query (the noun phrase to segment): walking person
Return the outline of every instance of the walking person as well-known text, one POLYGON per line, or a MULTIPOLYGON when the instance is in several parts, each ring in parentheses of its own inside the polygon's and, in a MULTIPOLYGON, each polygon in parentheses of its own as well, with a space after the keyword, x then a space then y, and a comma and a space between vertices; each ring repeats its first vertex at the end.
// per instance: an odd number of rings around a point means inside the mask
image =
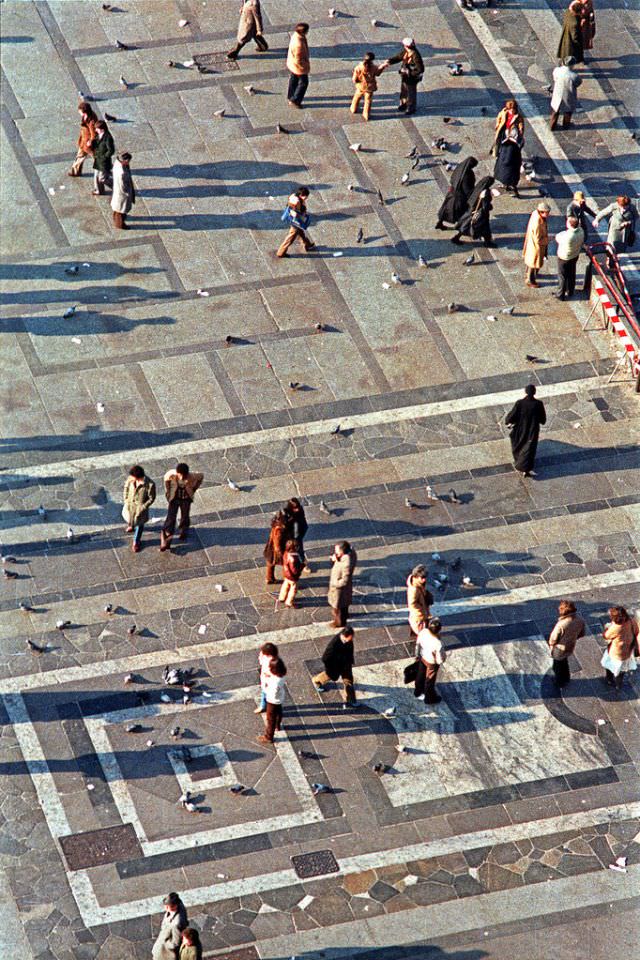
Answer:
POLYGON ((563 688, 570 682, 570 675, 569 658, 574 652, 577 640, 585 636, 585 622, 577 613, 577 608, 572 601, 563 600, 558 605, 558 619, 548 639, 550 653, 555 680, 558 687, 563 688))
POLYGON ((282 563, 283 567, 283 582, 279 593, 278 602, 282 603, 289 608, 295 607, 295 598, 297 594, 298 584, 303 568, 303 561, 297 540, 291 539, 286 542, 282 563))
POLYGON ((346 704, 354 704, 356 700, 353 674, 354 658, 354 631, 352 627, 346 626, 329 641, 322 656, 324 670, 313 677, 312 681, 317 692, 321 693, 325 692, 326 685, 331 682, 337 682, 340 678, 343 683, 343 699, 346 704))
POLYGON ((580 16, 580 26, 584 50, 591 50, 593 47, 593 43, 596 33, 596 24, 593 0, 582 0, 582 10, 580 16))
POLYGON ((577 108, 578 100, 577 88, 582 84, 582 80, 578 74, 571 69, 576 63, 574 56, 568 56, 563 60, 563 64, 553 69, 553 87, 550 104, 551 108, 550 127, 552 131, 556 129, 560 113, 563 114, 562 128, 567 129, 570 125, 572 116, 577 108))
POLYGON ((264 734, 258 737, 258 742, 273 744, 275 733, 281 730, 283 711, 283 706, 285 699, 285 678, 287 671, 283 659, 277 658, 270 664, 270 675, 266 678, 265 685, 266 711, 266 722, 264 734))
POLYGON ((557 251, 558 286, 554 296, 561 301, 574 295, 575 290, 577 262, 584 243, 584 233, 579 225, 579 221, 572 216, 566 219, 566 229, 556 235, 557 251))
POLYGON ((540 426, 546 424, 546 411, 543 403, 535 398, 536 390, 535 385, 531 384, 525 388, 525 397, 517 401, 511 410, 506 416, 505 423, 511 427, 510 439, 515 468, 525 477, 532 476, 540 430, 540 426))
POLYGON ((483 240, 485 247, 495 248, 497 244, 493 240, 491 229, 490 214, 493 207, 493 192, 492 187, 495 181, 493 177, 489 176, 482 179, 477 185, 469 199, 469 208, 461 217, 456 224, 456 234, 451 238, 451 242, 458 245, 462 244, 461 236, 468 236, 474 240, 483 240))
POLYGON ((228 52, 226 56, 228 60, 235 61, 242 49, 250 40, 254 40, 258 52, 265 52, 269 49, 268 44, 263 35, 263 27, 260 0, 245 0, 241 4, 236 46, 228 52))
POLYGON ((168 506, 167 514, 162 529, 160 551, 170 550, 171 540, 174 535, 178 513, 180 513, 179 540, 183 541, 187 539, 187 535, 190 524, 190 510, 196 492, 203 482, 204 473, 191 473, 188 464, 181 462, 167 472, 164 477, 164 488, 168 506))
POLYGON ((409 639, 415 639, 428 622, 430 617, 430 608, 434 601, 434 597, 427 587, 427 568, 422 564, 417 564, 407 579, 407 602, 409 618, 409 639))
POLYGON ((124 503, 123 510, 123 516, 127 521, 127 532, 133 532, 132 551, 136 553, 140 552, 143 529, 149 518, 149 509, 156 497, 156 490, 155 483, 145 475, 144 469, 139 465, 135 465, 131 469, 124 485, 123 499, 124 503))
POLYGON ((538 274, 543 265, 548 253, 548 217, 551 209, 546 202, 540 202, 532 213, 529 219, 525 235, 523 247, 523 257, 526 269, 525 276, 525 285, 532 287, 538 287, 538 274))
POLYGON ((171 892, 164 899, 165 910, 162 920, 160 929, 152 950, 152 960, 178 960, 179 953, 182 937, 182 931, 187 927, 188 921, 186 908, 177 893, 171 892))
POLYGON ((621 606, 613 606, 607 611, 611 621, 604 626, 603 637, 607 643, 607 648, 602 657, 601 664, 605 669, 605 677, 607 684, 613 686, 618 690, 622 689, 624 674, 637 670, 637 663, 636 658, 640 656, 639 643, 638 639, 639 629, 637 621, 629 615, 625 608, 621 606))
POLYGON ((367 52, 364 56, 362 62, 353 69, 352 80, 356 87, 350 107, 350 112, 356 115, 361 98, 364 102, 362 114, 365 122, 369 122, 373 95, 377 89, 377 77, 381 75, 386 67, 375 64, 375 52, 367 52))
POLYGON ((422 57, 416 46, 413 38, 405 37, 402 41, 402 49, 395 55, 384 62, 383 68, 400 63, 400 68, 399 72, 401 81, 398 111, 403 112, 407 115, 415 114, 417 105, 417 87, 424 75, 424 65, 422 57))
POLYGON ((438 211, 435 229, 445 230, 444 222, 455 224, 464 214, 468 210, 469 199, 473 192, 476 184, 474 169, 478 163, 476 157, 470 156, 457 165, 452 174, 449 188, 443 202, 438 211))
POLYGON ((357 561, 357 555, 355 549, 346 541, 341 541, 335 545, 333 554, 331 558, 332 566, 329 583, 328 596, 328 602, 333 614, 332 627, 342 627, 346 626, 349 613, 349 608, 352 601, 352 583, 357 561))
POLYGON ((590 223, 586 216, 593 218, 597 215, 586 203, 584 192, 580 191, 576 191, 566 210, 566 218, 576 218, 584 234, 585 241, 588 235, 590 223))
POLYGON ((126 217, 136 200, 135 189, 130 170, 131 153, 121 152, 113 165, 113 183, 111 204, 114 226, 118 229, 128 229, 126 217))
POLYGON ((416 657, 418 661, 418 666, 414 690, 414 696, 428 704, 435 704, 440 703, 442 698, 436 693, 435 687, 437 675, 440 667, 446 660, 446 651, 440 638, 441 628, 441 620, 432 617, 419 633, 416 642, 416 657))
POLYGON ((277 660, 279 655, 277 646, 271 642, 265 642, 261 647, 258 656, 259 680, 261 693, 259 706, 253 712, 257 714, 266 712, 266 681, 271 675, 271 664, 277 660))
POLYGON ((602 219, 609 220, 607 241, 614 249, 616 253, 624 253, 628 249, 634 246, 636 239, 636 232, 637 210, 631 203, 630 198, 625 195, 617 196, 617 200, 603 209, 596 215, 593 221, 593 225, 596 229, 602 219))
POLYGON ((506 192, 513 192, 515 198, 520 199, 518 184, 521 176, 522 160, 522 145, 517 128, 512 128, 499 145, 494 170, 494 179, 505 186, 506 192))
POLYGON ((71 177, 78 177, 82 175, 82 170, 84 162, 88 156, 92 155, 92 144, 95 138, 95 125, 98 119, 90 104, 85 101, 81 101, 78 106, 78 111, 80 114, 80 131, 77 142, 77 152, 76 157, 67 175, 71 177))
POLYGON ((307 572, 311 572, 310 568, 306 561, 304 550, 304 538, 308 530, 308 523, 306 519, 306 514, 299 498, 293 497, 288 500, 283 510, 286 519, 287 529, 287 535, 289 539, 297 540, 298 545, 298 549, 303 561, 303 567, 307 572))
POLYGON ((490 156, 497 157, 498 151, 500 146, 505 139, 515 133, 521 145, 524 145, 524 118, 515 99, 509 99, 505 101, 504 106, 499 112, 496 118, 494 139, 492 147, 490 151, 490 156))
POLYGON ((287 537, 286 517, 282 511, 278 511, 272 518, 269 536, 263 552, 266 562, 266 584, 273 584, 277 582, 275 578, 275 569, 276 565, 281 564, 287 537))
POLYGON ((287 59, 287 68, 289 72, 289 79, 287 96, 289 105, 298 109, 303 109, 302 103, 308 87, 310 70, 310 60, 307 36, 310 24, 303 22, 298 22, 295 27, 289 43, 287 59))
POLYGON ((306 232, 310 219, 307 209, 306 203, 310 190, 303 186, 290 195, 285 210, 280 218, 289 225, 289 232, 278 249, 276 255, 279 258, 289 257, 288 251, 297 238, 302 243, 305 253, 314 250, 316 245, 309 237, 306 232))
POLYGON ((180 947, 178 960, 202 960, 203 954, 199 933, 195 928, 187 927, 182 932, 182 939, 180 947))
POLYGON ((96 136, 92 143, 94 178, 94 188, 92 192, 94 196, 104 195, 106 187, 112 187, 112 160, 115 150, 113 138, 105 121, 98 120, 95 125, 96 136))
POLYGON ((564 15, 561 35, 557 52, 557 58, 562 63, 568 57, 573 57, 576 63, 584 63, 584 46, 581 26, 582 4, 577 0, 572 0, 564 15))

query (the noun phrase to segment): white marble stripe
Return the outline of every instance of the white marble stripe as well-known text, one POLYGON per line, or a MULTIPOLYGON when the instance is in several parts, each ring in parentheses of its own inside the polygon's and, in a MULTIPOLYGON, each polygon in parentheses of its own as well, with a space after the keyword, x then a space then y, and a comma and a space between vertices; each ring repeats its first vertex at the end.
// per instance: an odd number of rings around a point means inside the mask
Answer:
MULTIPOLYGON (((333 634, 329 622, 322 622, 181 647, 150 652, 123 658, 8 678, 0 680, 0 695, 43 688, 164 665, 169 661, 189 661, 200 658, 213 658, 256 649, 263 643, 269 641, 285 645, 301 640, 318 639, 333 634)), ((435 615, 444 617, 452 613, 463 613, 486 607, 513 606, 530 600, 549 599, 564 595, 576 595, 594 590, 640 582, 640 567, 630 569, 517 588, 435 603, 432 609, 435 615)), ((387 613, 361 616, 354 621, 355 630, 381 626, 388 626, 404 622, 407 616, 406 608, 398 608, 387 613)))
MULTIPOLYGON (((346 429, 435 416, 469 410, 488 408, 498 405, 511 405, 523 395, 520 389, 488 393, 451 400, 419 404, 339 418, 324 419, 232 435, 154 446, 148 449, 148 457, 154 460, 180 459, 189 456, 261 443, 270 443, 305 436, 328 435, 331 428, 339 422, 346 429)), ((131 451, 126 450, 102 455, 12 468, 12 477, 28 476, 32 478, 46 478, 67 475, 77 477, 92 470, 128 466, 131 461, 131 451)), ((539 395, 542 399, 587 390, 609 387, 607 375, 553 383, 540 388, 539 395)), ((138 452, 147 449, 143 445, 138 452)))

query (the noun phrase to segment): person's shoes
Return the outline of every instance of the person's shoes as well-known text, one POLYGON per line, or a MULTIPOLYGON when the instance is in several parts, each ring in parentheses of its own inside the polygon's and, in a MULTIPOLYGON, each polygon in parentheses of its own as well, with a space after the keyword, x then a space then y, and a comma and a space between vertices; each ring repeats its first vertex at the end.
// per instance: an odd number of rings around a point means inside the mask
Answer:
POLYGON ((296 607, 295 603, 289 603, 285 602, 284 605, 285 606, 292 609, 296 607))
POLYGON ((261 714, 266 712, 266 710, 264 710, 260 707, 258 707, 253 711, 255 715, 256 714, 261 714))
POLYGON ((306 252, 310 252, 315 250, 316 248, 316 243, 314 242, 312 243, 311 243, 305 248, 306 252))
POLYGON ((265 744, 268 744, 273 745, 273 740, 264 735, 260 735, 257 739, 257 742, 265 744))
POLYGON ((234 50, 230 50, 226 55, 226 59, 232 61, 236 61, 238 57, 238 52, 234 50))
POLYGON ((290 100, 288 102, 290 106, 296 109, 302 109, 302 108, 301 104, 297 103, 296 101, 290 100))
POLYGON ((268 579, 265 581, 267 585, 274 584, 278 582, 276 579, 268 579))
POLYGON ((493 241, 485 241, 483 245, 487 248, 497 248, 497 243, 493 241))
POLYGON ((525 281, 525 284, 530 287, 533 287, 538 288, 539 284, 535 281, 525 281))
POLYGON ((276 257, 279 258, 289 258, 289 254, 285 252, 286 253, 279 254, 281 253, 276 253, 276 257))
POLYGON ((514 186, 513 191, 514 198, 519 199, 521 198, 521 196, 519 192, 517 187, 515 187, 514 186))
POLYGON ((132 533, 133 531, 133 527, 131 526, 127 526, 126 529, 126 533, 132 533))
POLYGON ((82 175, 79 173, 77 173, 72 170, 71 170, 67 172, 67 176, 72 177, 78 177, 82 175))
POLYGON ((423 701, 425 701, 425 695, 423 694, 418 694, 420 695, 416 695, 416 699, 423 701))
POLYGON ((323 686, 318 684, 314 684, 314 687, 317 693, 322 693, 326 692, 326 687, 323 686))
POLYGON ((131 548, 133 553, 139 553, 141 549, 140 544, 133 542, 131 548))
POLYGON ((162 544, 159 548, 159 552, 165 552, 170 549, 169 544, 162 544))
POLYGON ((455 237, 450 238, 450 242, 456 245, 463 245, 463 243, 459 236, 453 236, 455 237))
POLYGON ((432 704, 434 705, 439 703, 443 700, 442 699, 439 695, 435 695, 432 699, 428 700, 425 699, 425 703, 430 705, 432 704))
POLYGON ((436 223, 435 228, 437 230, 445 230, 446 228, 444 225, 443 221, 440 220, 436 223))
POLYGON ((97 196, 101 196, 105 195, 105 191, 103 190, 92 190, 92 195, 97 196))
POLYGON ((186 541, 187 537, 187 533, 185 532, 181 532, 178 537, 179 540, 182 541, 186 541))
POLYGON ((398 111, 401 112, 406 112, 406 110, 407 108, 405 104, 399 104, 397 108, 398 111))

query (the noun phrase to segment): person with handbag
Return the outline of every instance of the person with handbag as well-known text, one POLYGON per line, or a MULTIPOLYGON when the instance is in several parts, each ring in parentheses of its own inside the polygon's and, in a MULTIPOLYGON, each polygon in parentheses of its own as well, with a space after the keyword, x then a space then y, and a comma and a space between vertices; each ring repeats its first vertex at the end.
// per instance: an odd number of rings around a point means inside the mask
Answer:
POLYGON ((558 607, 558 619, 549 637, 548 642, 556 685, 561 688, 567 685, 570 681, 569 657, 574 652, 577 640, 585 636, 585 621, 578 615, 575 604, 570 601, 562 600, 558 607))
POLYGON ((280 258, 289 257, 288 250, 297 238, 302 243, 305 253, 314 250, 316 245, 309 237, 306 232, 310 219, 306 206, 306 202, 310 192, 308 187, 302 186, 291 194, 281 218, 284 222, 289 224, 289 232, 277 251, 276 256, 280 258))
POLYGON ((636 658, 640 656, 639 645, 639 627, 637 621, 629 615, 625 608, 621 606, 613 606, 607 611, 611 621, 604 626, 603 637, 607 643, 607 648, 602 657, 601 664, 605 669, 605 679, 607 684, 613 686, 619 691, 622 687, 624 674, 638 669, 636 658))
POLYGON ((490 152, 490 156, 497 157, 500 146, 504 140, 515 131, 522 146, 524 143, 524 118, 515 99, 508 99, 498 114, 495 123, 495 132, 493 144, 490 152))
POLYGON ((451 238, 451 242, 458 245, 462 244, 461 236, 468 236, 474 240, 483 239, 485 247, 495 248, 497 244, 493 241, 490 220, 490 212, 493 208, 493 192, 492 187, 495 181, 493 177, 488 176, 481 179, 469 198, 469 207, 462 215, 456 224, 456 234, 451 238))
POLYGON ((415 679, 414 696, 428 704, 435 704, 440 703, 442 698, 435 692, 435 685, 438 672, 446 659, 446 652, 440 638, 441 628, 441 621, 436 618, 431 618, 428 623, 419 633, 416 642, 417 675, 415 679))
POLYGON ((401 80, 398 110, 408 115, 415 114, 417 102, 417 87, 424 75, 424 64, 421 55, 416 46, 413 38, 405 37, 402 42, 402 49, 395 55, 385 61, 382 65, 383 69, 398 62, 401 66, 399 71, 401 80))

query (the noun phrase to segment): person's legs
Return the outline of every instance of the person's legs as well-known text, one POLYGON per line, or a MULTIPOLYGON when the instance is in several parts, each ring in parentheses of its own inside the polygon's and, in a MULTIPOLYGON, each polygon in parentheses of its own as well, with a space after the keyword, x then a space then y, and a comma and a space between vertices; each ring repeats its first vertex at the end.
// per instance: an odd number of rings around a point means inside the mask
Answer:
POLYGON ((273 742, 275 730, 278 727, 282 712, 281 706, 276 704, 267 703, 266 708, 266 722, 264 734, 258 738, 261 742, 273 742))
POLYGON ((293 102, 297 87, 297 75, 290 72, 289 73, 288 87, 287 94, 287 98, 289 102, 293 102))
POLYGON ((268 51, 269 47, 267 42, 263 35, 256 35, 255 40, 255 44, 259 52, 264 52, 268 51))
POLYGON ((435 686, 437 674, 440 666, 436 664, 428 664, 426 667, 425 694, 425 703, 435 703, 440 702, 441 698, 435 693, 435 686))
POLYGON ((139 552, 141 547, 141 543, 144 526, 144 524, 139 524, 134 526, 132 548, 133 552, 139 552))
POLYGON ((615 685, 615 679, 613 674, 610 670, 606 669, 605 671, 607 684, 611 685, 611 686, 615 685))
POLYGON ((81 176, 84 162, 87 156, 88 156, 82 149, 78 148, 75 160, 73 162, 68 175, 76 177, 81 176))
POLYGON ((275 564, 268 561, 266 563, 266 584, 272 584, 276 582, 275 577, 275 564))
POLYGON ((320 673, 312 677, 312 682, 316 688, 316 689, 323 688, 329 683, 332 682, 331 679, 326 672, 322 671, 320 673))
POLYGON ((94 174, 94 187, 93 191, 94 195, 104 195, 105 191, 104 186, 105 181, 105 177, 103 172, 95 169, 94 174))
POLYGON ((163 552, 170 547, 170 541, 174 534, 176 522, 178 506, 178 502, 175 498, 168 503, 167 514, 161 532, 161 543, 160 550, 163 552))
POLYGON ((343 627, 347 625, 348 618, 349 612, 349 605, 345 606, 340 606, 338 609, 338 626, 343 627))
POLYGON ((306 252, 315 248, 315 244, 308 236, 304 230, 300 230, 298 235, 301 242, 306 252))
POLYGON ((186 498, 177 502, 178 504, 180 512, 179 535, 179 539, 185 540, 187 536, 187 532, 190 526, 190 516, 191 500, 186 498))
POLYGON ((299 106, 301 106, 308 87, 309 81, 308 75, 302 75, 297 78, 298 80, 294 101, 299 106))
POLYGON ((350 108, 350 112, 353 114, 357 113, 358 107, 363 94, 357 87, 353 96, 350 108))
POLYGON ((556 683, 560 687, 564 687, 569 683, 570 679, 569 659, 555 659, 551 661, 556 683))
POLYGON ((401 112, 405 111, 407 107, 408 97, 408 91, 407 84, 405 78, 401 75, 400 82, 400 91, 399 104, 398 108, 401 112))
POLYGON ((567 261, 560 259, 557 260, 558 283, 555 295, 560 299, 565 299, 567 291, 567 277, 566 273, 567 269, 567 261))
POLYGON ((276 255, 280 258, 288 256, 288 251, 298 235, 303 232, 298 228, 291 226, 288 233, 278 249, 276 255))
POLYGON ((372 102, 373 97, 372 93, 365 92, 364 95, 363 118, 367 123, 369 121, 372 102))
POLYGON ((352 704, 356 702, 355 688, 353 676, 351 671, 342 675, 344 690, 343 695, 344 701, 348 704, 352 704))
POLYGON ((297 592, 298 585, 296 581, 288 581, 288 592, 287 596, 284 601, 286 606, 290 607, 294 607, 295 603, 295 599, 297 592))
POLYGON ((407 107, 406 112, 408 116, 416 112, 417 100, 417 84, 414 82, 409 82, 406 84, 407 94, 407 107))
POLYGON ((571 112, 567 112, 569 113, 564 113, 563 118, 563 123, 562 125, 564 129, 568 128, 569 127, 571 122, 572 114, 571 112))
POLYGON ((284 578, 278 597, 279 601, 291 606, 293 603, 293 598, 295 595, 295 582, 284 578))
POLYGON ((575 292, 576 280, 577 257, 566 262, 566 287, 568 296, 573 296, 575 292))
POLYGON ((414 696, 417 698, 424 698, 425 690, 426 666, 422 660, 417 660, 417 671, 414 683, 414 696))
POLYGON ((232 60, 236 60, 240 51, 246 44, 250 38, 250 36, 246 36, 236 43, 236 46, 230 50, 227 54, 227 59, 232 60))
POLYGON ((116 229, 126 229, 125 224, 125 215, 117 211, 113 211, 113 219, 114 225, 116 229))
POLYGON ((558 121, 559 115, 559 111, 552 111, 550 118, 550 128, 552 131, 556 129, 558 121))

